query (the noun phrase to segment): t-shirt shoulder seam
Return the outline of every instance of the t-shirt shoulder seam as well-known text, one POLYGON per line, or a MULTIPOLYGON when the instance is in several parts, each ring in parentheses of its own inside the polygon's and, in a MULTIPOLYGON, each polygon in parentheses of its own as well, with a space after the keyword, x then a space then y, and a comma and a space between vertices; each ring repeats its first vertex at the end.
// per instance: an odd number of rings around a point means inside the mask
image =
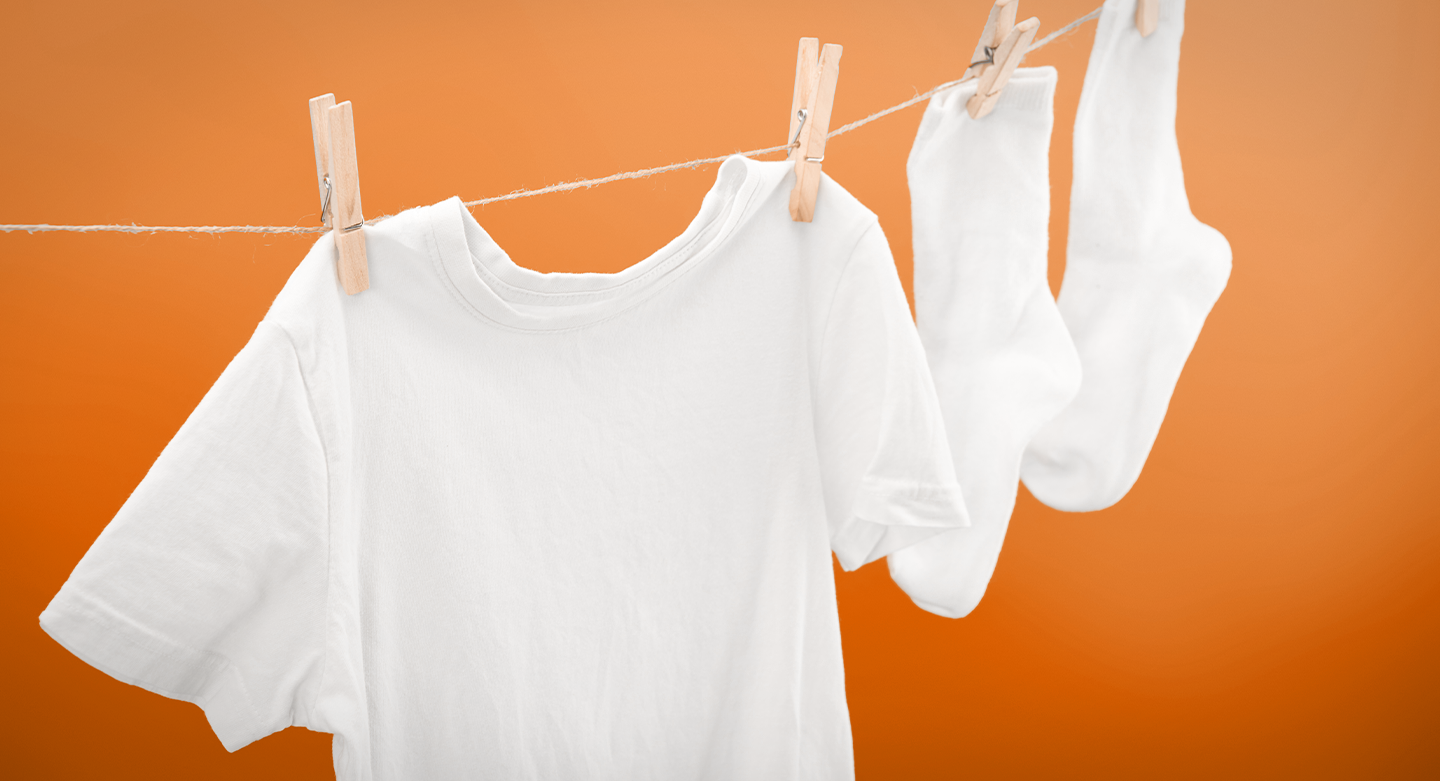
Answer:
MULTIPOLYGON (((819 370, 823 376, 830 327, 835 305, 841 288, 857 253, 861 241, 868 232, 878 226, 878 217, 871 212, 856 233, 854 240, 850 242, 846 259, 831 290, 821 331, 819 348, 820 362, 819 370)), ((832 548, 839 529, 827 535, 832 548)), ((845 528, 843 523, 841 529, 845 528)))
POLYGON ((321 650, 321 669, 313 697, 310 702, 304 704, 304 711, 308 722, 314 722, 314 712, 324 688, 330 665, 330 639, 329 624, 332 610, 331 597, 333 592, 334 556, 332 541, 334 537, 332 507, 331 465, 330 461, 331 449, 319 424, 319 417, 315 404, 315 396, 311 381, 293 336, 284 325, 268 318, 261 320, 261 325, 269 324, 280 332, 290 349, 306 395, 306 406, 315 435, 321 449, 325 468, 325 509, 326 529, 325 540, 326 562, 325 590, 321 626, 322 645, 321 650))
POLYGON ((835 304, 841 287, 853 262, 862 239, 871 230, 879 226, 878 216, 869 212, 868 217, 856 232, 855 237, 849 244, 849 248, 845 262, 842 267, 830 292, 829 300, 826 304, 826 312, 821 332, 821 342, 819 346, 822 371, 824 361, 825 351, 835 304))

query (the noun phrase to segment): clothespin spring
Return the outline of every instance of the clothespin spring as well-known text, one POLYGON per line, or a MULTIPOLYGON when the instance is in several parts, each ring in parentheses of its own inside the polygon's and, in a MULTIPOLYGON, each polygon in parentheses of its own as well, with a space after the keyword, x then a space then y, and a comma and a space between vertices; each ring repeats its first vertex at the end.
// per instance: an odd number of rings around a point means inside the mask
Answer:
MULTIPOLYGON (((321 220, 323 224, 328 224, 329 220, 329 210, 332 192, 333 192, 329 176, 325 175, 322 180, 325 188, 325 195, 322 204, 321 220)), ((363 228, 365 224, 363 220, 351 226, 339 228, 342 233, 349 233, 363 228)))
POLYGON ((322 180, 325 190, 325 194, 322 203, 322 211, 320 216, 322 225, 329 225, 329 210, 332 193, 332 188, 329 176, 325 175, 322 180))
MULTIPOLYGON (((800 107, 797 111, 798 122, 796 136, 788 146, 792 149, 798 147, 800 136, 803 131, 806 120, 808 116, 808 110, 800 107)), ((817 157, 805 157, 806 162, 824 162, 824 155, 817 157)))

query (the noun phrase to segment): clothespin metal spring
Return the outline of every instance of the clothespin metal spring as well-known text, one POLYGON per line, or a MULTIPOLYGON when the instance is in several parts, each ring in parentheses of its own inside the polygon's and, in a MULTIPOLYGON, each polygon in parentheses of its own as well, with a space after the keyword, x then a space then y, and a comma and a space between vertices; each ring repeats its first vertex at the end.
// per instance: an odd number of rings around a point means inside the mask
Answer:
MULTIPOLYGON (((800 140, 800 136, 805 124, 809 111, 803 107, 797 110, 798 125, 795 137, 788 146, 791 151, 798 147, 800 140)), ((808 156, 804 159, 808 162, 823 162, 825 158, 823 154, 818 157, 810 157, 808 156)))

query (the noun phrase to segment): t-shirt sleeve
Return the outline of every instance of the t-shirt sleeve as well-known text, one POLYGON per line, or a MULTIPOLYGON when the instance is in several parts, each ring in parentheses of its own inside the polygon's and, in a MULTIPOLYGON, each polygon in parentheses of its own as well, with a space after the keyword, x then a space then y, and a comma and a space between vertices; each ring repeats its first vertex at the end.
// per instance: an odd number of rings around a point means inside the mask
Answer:
POLYGON ((122 681, 199 705, 227 750, 235 750, 259 738, 305 720, 323 665, 327 561, 327 474, 324 450, 294 346, 282 328, 265 321, 212 387, 39 618, 42 628, 77 657, 122 681))
POLYGON ((816 393, 817 437, 832 547, 843 569, 850 571, 945 530, 969 524, 953 465, 933 383, 885 235, 876 222, 863 233, 845 266, 825 320, 816 393))

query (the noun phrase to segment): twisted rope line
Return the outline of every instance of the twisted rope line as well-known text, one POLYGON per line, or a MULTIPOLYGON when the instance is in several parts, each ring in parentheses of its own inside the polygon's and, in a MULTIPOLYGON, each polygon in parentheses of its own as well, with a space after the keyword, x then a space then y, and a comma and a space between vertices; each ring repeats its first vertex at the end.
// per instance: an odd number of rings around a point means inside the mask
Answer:
MULTIPOLYGON (((23 231, 30 233, 60 232, 83 233, 108 232, 136 234, 147 233, 226 234, 230 233, 275 235, 316 234, 328 232, 329 228, 318 226, 150 226, 115 224, 95 225, 0 224, 0 233, 23 231)), ((535 189, 519 189, 503 195, 462 202, 470 207, 591 187, 622 180, 645 178, 663 173, 721 162, 733 155, 721 155, 614 174, 602 177, 559 183, 535 189)), ((853 131, 865 125, 914 105, 970 79, 962 78, 941 84, 893 106, 881 110, 829 132, 826 140, 853 131)), ((1026 51, 1027 55, 1072 32, 1082 24, 1098 17, 1103 9, 1098 7, 1032 44, 1026 51)), ((756 157, 790 149, 790 144, 734 153, 748 157, 756 157)), ((395 215, 385 215, 364 221, 366 225, 373 225, 395 215)))

